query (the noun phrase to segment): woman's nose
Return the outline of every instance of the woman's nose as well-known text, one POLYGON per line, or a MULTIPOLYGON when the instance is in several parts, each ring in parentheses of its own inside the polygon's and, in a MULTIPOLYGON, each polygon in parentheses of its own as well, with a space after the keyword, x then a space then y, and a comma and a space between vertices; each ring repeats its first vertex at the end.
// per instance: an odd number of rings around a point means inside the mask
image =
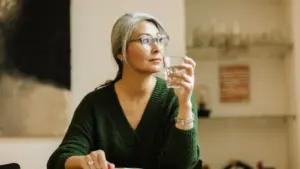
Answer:
POLYGON ((155 46, 154 44, 151 51, 152 54, 156 54, 161 52, 159 47, 155 42, 155 46))
POLYGON ((151 53, 154 54, 161 52, 160 49, 161 51, 160 47, 156 41, 155 41, 151 44, 152 50, 151 48, 151 53))

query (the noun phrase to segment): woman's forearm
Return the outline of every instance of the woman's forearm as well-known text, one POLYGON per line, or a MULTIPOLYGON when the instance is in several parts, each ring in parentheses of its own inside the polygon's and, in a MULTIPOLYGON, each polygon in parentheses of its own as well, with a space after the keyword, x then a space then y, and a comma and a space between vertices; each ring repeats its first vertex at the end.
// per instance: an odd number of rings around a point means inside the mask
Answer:
POLYGON ((85 161, 84 156, 72 156, 68 158, 65 163, 65 169, 84 169, 85 167, 84 163, 85 161))

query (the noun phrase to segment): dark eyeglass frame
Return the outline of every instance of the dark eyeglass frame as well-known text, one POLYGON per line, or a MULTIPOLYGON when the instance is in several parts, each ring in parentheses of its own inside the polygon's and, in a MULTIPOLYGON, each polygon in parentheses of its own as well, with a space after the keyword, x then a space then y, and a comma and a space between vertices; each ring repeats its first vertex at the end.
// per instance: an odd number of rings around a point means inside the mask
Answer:
POLYGON ((145 48, 144 44, 145 45, 153 44, 155 42, 160 46, 162 45, 167 46, 169 41, 169 36, 165 34, 159 34, 155 37, 150 36, 152 35, 144 35, 139 38, 135 39, 132 39, 128 41, 131 42, 139 41, 144 47, 145 48), (161 44, 159 41, 160 38, 166 39, 167 44, 166 42, 166 44, 161 44), (147 43, 144 42, 145 39, 151 39, 151 42, 147 43))

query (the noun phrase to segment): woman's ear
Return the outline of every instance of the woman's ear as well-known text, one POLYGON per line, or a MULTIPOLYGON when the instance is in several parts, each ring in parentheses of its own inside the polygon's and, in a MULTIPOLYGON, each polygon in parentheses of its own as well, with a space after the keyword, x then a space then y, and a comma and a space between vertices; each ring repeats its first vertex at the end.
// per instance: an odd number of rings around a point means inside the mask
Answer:
POLYGON ((118 54, 117 57, 122 63, 124 59, 123 60, 123 55, 122 54, 118 54))

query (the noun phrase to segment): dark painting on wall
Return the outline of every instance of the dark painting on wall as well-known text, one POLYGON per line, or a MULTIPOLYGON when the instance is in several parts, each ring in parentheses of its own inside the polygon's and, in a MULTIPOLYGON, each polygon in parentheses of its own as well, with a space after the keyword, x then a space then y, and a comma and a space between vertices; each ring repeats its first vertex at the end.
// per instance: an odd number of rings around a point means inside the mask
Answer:
POLYGON ((70 51, 70 0, 53 0, 49 1, 39 0, 0 0, 0 136, 5 137, 58 136, 63 135, 67 127, 68 122, 70 83, 70 51))

